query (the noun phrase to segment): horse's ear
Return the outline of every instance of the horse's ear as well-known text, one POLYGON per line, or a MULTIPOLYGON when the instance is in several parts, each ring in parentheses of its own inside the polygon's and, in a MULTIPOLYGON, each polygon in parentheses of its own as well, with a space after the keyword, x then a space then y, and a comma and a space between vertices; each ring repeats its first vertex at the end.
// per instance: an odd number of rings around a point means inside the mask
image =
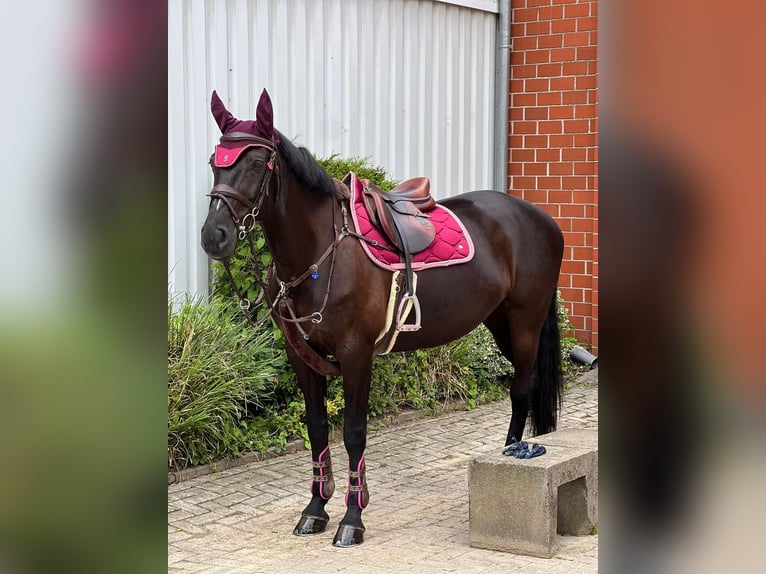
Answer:
POLYGON ((222 133, 225 133, 227 125, 234 119, 233 115, 229 112, 215 90, 212 92, 211 105, 211 111, 222 133))
POLYGON ((256 111, 256 118, 259 128, 259 130, 263 136, 276 142, 278 138, 273 126, 273 109, 270 97, 266 89, 263 89, 256 111))

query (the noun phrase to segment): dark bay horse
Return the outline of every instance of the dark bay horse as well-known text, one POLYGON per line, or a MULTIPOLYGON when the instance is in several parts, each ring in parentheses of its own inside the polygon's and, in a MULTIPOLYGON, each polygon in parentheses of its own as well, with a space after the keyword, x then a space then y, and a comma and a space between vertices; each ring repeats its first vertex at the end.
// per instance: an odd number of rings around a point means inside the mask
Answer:
MULTIPOLYGON (((332 543, 337 546, 352 546, 363 542, 362 511, 369 502, 364 460, 366 443, 368 400, 376 338, 384 326, 392 274, 369 261, 358 238, 344 233, 348 199, 337 182, 331 179, 305 148, 296 147, 274 128, 271 100, 264 89, 256 111, 256 120, 239 121, 227 110, 214 91, 211 109, 223 135, 211 162, 215 179, 209 211, 201 233, 202 246, 211 258, 226 261, 233 255, 238 241, 246 237, 256 221, 260 221, 273 261, 265 288, 273 315, 288 339, 287 353, 305 398, 313 468, 312 497, 293 533, 302 536, 325 531, 329 518, 324 508, 335 488, 328 444, 328 423, 325 399, 327 388, 326 357, 332 356, 342 377, 345 403, 343 439, 349 460, 347 509, 332 543), (295 342, 295 327, 299 326, 305 340, 295 342), (316 356, 318 363, 305 357, 316 356)), ((420 331, 400 333, 392 351, 402 351, 438 346, 465 335, 482 322, 489 328, 501 352, 514 364, 515 374, 510 389, 512 412, 506 444, 521 440, 529 412, 536 435, 554 431, 560 402, 560 354, 556 307, 556 290, 563 249, 563 235, 551 217, 530 203, 496 191, 473 191, 438 202, 457 214, 472 237, 476 255, 467 263, 419 272, 417 290, 423 319, 420 331)))

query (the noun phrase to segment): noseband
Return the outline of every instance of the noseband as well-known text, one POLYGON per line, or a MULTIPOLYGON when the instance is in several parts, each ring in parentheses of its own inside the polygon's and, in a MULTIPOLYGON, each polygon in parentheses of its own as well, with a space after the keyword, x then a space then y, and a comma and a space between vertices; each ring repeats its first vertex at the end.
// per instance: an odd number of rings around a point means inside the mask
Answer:
POLYGON ((248 144, 257 147, 262 147, 270 151, 270 157, 267 163, 267 171, 253 202, 240 192, 227 184, 216 184, 207 196, 222 200, 230 212, 233 221, 238 228, 240 240, 244 239, 249 232, 253 229, 256 219, 259 214, 264 199, 268 194, 270 179, 273 172, 277 171, 277 185, 279 189, 281 183, 276 146, 272 141, 250 134, 241 132, 234 132, 221 136, 220 141, 239 141, 252 142, 248 144), (234 200, 245 206, 248 211, 241 219, 237 216, 237 212, 230 200, 234 200))

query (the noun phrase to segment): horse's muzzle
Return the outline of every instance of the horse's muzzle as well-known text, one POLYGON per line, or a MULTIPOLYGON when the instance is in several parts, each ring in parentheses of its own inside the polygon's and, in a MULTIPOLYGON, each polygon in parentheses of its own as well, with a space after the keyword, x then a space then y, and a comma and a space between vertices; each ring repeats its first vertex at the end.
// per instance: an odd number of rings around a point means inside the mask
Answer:
POLYGON ((234 231, 227 228, 226 226, 218 224, 205 224, 201 231, 201 245, 205 252, 211 257, 215 259, 226 259, 232 255, 236 244, 236 235, 234 231))

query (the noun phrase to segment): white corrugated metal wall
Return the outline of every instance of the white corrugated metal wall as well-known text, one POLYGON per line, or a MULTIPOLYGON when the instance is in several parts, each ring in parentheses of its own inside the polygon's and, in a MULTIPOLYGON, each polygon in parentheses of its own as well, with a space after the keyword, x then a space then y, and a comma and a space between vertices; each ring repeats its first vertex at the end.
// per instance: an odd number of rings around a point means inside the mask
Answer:
POLYGON ((169 182, 168 261, 170 291, 204 295, 208 286, 208 259, 199 246, 199 231, 209 205, 205 195, 213 180, 207 162, 219 135, 208 108, 211 91, 215 88, 235 117, 251 120, 261 89, 267 87, 274 103, 275 127, 322 158, 332 154, 368 157, 400 180, 421 175, 430 177, 434 196, 442 198, 473 189, 494 188, 494 141, 496 0, 433 1, 425 0, 169 0, 169 182))

